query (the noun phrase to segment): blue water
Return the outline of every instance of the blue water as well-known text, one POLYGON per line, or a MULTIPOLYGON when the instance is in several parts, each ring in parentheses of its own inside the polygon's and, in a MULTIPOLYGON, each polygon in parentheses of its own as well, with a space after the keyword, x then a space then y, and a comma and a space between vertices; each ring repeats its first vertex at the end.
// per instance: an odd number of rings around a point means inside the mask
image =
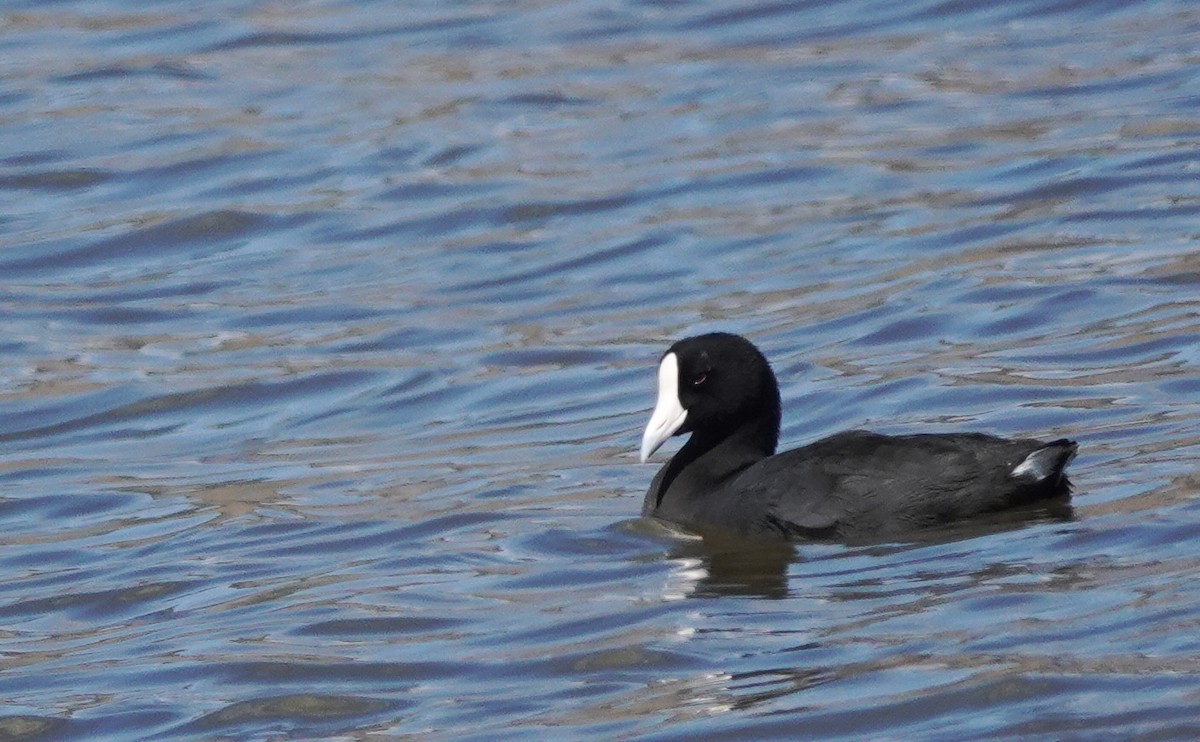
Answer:
POLYGON ((1200 474, 1200 56, 1200 9, 1187 2, 888 2, 449 2, 13 3, 0 11, 0 736, 12 739, 770 738, 1189 738, 1200 734, 1200 474), (1072 513, 971 527, 909 545, 800 544, 794 553, 720 551, 635 518, 655 467, 636 463, 659 355, 674 338, 715 328, 750 335, 781 376, 786 447, 854 426, 892 432, 969 430, 1079 439, 1072 513))

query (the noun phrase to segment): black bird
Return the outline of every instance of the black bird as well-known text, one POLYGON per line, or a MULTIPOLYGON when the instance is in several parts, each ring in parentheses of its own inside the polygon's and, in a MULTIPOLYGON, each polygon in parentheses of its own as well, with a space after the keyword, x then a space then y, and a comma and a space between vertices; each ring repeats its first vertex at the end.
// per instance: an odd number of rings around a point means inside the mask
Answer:
POLYGON ((749 340, 735 334, 713 333, 679 340, 665 352, 658 367, 658 400, 642 438, 641 459, 644 463, 670 436, 691 433, 690 439, 653 478, 641 514, 677 523, 700 532, 752 537, 878 539, 1068 494, 1071 486, 1063 471, 1076 454, 1077 444, 1065 438, 1046 443, 1031 439, 1010 440, 977 433, 891 436, 856 430, 836 434, 803 447, 776 454, 782 413, 778 385, 767 359, 749 340))

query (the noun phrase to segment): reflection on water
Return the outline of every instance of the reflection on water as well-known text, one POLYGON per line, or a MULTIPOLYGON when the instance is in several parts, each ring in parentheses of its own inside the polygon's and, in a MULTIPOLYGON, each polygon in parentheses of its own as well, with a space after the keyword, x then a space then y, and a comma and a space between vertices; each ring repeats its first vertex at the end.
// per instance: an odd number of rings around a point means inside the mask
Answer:
POLYGON ((0 11, 0 189, 8 206, 0 216, 0 443, 0 618, 0 736, 19 738, 546 736, 702 738, 1008 736, 1190 737, 1197 686, 1197 345, 1197 9, 1172 1, 952 7, 943 3, 553 3, 277 4, 225 0, 214 6, 18 2, 0 11), (784 549, 696 541, 633 518, 654 470, 635 461, 658 354, 674 338, 717 328, 750 335, 774 361, 783 392, 786 448, 847 428, 971 430, 1080 439, 1073 501, 963 525, 904 544, 803 543, 784 549))
MULTIPOLYGON (((828 544, 802 542, 790 544, 764 543, 721 534, 708 534, 703 538, 676 530, 676 526, 648 519, 649 528, 636 529, 652 534, 665 534, 672 540, 666 555, 673 567, 663 594, 663 598, 739 596, 779 599, 803 592, 803 585, 792 584, 787 569, 813 547, 828 548, 828 544)), ((1069 523, 1075 516, 1069 497, 1062 497, 984 515, 967 521, 950 523, 913 532, 900 542, 861 541, 846 544, 880 554, 889 554, 929 545, 952 543, 1024 528, 1034 524, 1069 523)))

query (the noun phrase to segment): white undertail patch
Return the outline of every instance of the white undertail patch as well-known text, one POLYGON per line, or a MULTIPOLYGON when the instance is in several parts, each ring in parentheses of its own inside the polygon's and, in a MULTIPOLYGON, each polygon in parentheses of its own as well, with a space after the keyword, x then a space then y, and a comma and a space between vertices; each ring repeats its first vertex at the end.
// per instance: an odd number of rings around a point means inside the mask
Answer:
POLYGON ((1028 476, 1037 481, 1045 479, 1053 474, 1058 467, 1061 452, 1055 448, 1045 447, 1028 454, 1011 472, 1011 476, 1016 477, 1028 476))

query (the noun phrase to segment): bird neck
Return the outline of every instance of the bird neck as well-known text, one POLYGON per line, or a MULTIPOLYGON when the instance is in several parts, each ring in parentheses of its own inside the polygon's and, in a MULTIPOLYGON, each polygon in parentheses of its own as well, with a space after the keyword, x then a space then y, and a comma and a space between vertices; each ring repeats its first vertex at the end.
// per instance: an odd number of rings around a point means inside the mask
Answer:
POLYGON ((720 426, 719 433, 710 428, 694 431, 685 446, 680 450, 680 454, 689 453, 688 458, 696 459, 709 453, 708 457, 728 461, 731 466, 737 467, 774 454, 777 446, 779 433, 779 413, 767 410, 744 416, 732 426, 720 426))
POLYGON ((662 505, 673 484, 682 477, 693 485, 699 485, 695 492, 707 492, 714 485, 773 453, 778 437, 778 429, 765 425, 763 420, 749 420, 723 435, 715 436, 705 430, 694 431, 684 445, 665 466, 656 490, 652 488, 647 500, 648 512, 652 512, 662 505))
POLYGON ((660 490, 660 497, 666 492, 673 480, 685 470, 690 470, 690 477, 712 482, 721 480, 774 453, 777 445, 779 430, 779 413, 761 412, 744 417, 730 428, 726 425, 717 425, 693 431, 689 439, 669 462, 660 490))

